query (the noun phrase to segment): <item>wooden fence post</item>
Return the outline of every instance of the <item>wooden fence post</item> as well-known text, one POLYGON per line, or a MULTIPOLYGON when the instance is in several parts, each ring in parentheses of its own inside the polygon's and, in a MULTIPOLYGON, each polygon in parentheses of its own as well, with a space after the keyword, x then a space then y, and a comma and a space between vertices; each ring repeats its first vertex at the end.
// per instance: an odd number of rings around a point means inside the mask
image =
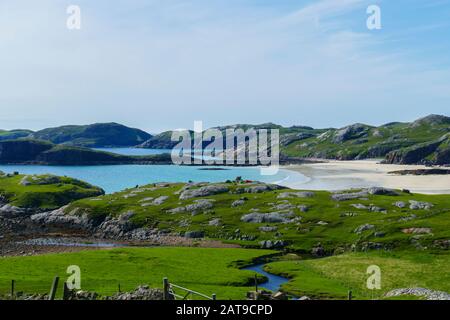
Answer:
POLYGON ((256 272, 254 276, 255 284, 255 291, 257 294, 258 290, 258 281, 256 272))
POLYGON ((167 277, 164 277, 163 280, 163 299, 165 300, 169 300, 169 291, 170 287, 169 282, 167 277))
POLYGON ((67 285, 67 282, 64 282, 63 287, 63 300, 68 300, 70 292, 70 291, 67 285))
POLYGON ((15 286, 15 280, 11 280, 11 298, 15 297, 14 296, 15 286))
POLYGON ((348 300, 352 300, 352 292, 350 289, 348 292, 348 300))
POLYGON ((53 281, 49 297, 49 300, 54 300, 56 293, 59 280, 59 277, 57 276, 55 276, 53 280, 53 281))

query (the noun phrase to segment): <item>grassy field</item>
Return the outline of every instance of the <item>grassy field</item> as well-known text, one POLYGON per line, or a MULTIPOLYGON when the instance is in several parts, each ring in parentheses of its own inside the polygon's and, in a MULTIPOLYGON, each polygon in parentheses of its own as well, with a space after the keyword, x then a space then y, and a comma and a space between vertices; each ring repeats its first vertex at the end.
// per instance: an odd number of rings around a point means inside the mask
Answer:
POLYGON ((24 208, 54 209, 62 206, 72 201, 87 197, 91 197, 104 194, 103 190, 87 183, 79 180, 67 177, 58 177, 50 175, 10 175, 0 174, 0 196, 5 200, 1 202, 6 202, 13 206, 24 208))
POLYGON ((232 183, 223 183, 230 191, 210 196, 181 200, 179 191, 185 184, 171 184, 163 187, 151 185, 125 190, 121 192, 92 199, 85 199, 74 202, 66 209, 67 214, 76 210, 77 214, 85 213, 92 217, 101 220, 108 216, 118 217, 121 213, 131 211, 135 213, 131 220, 138 226, 146 226, 183 234, 188 231, 203 231, 207 237, 214 238, 249 246, 258 246, 260 241, 281 239, 288 243, 291 249, 309 252, 319 241, 328 253, 332 253, 336 250, 348 251, 353 244, 361 247, 365 242, 398 249, 419 246, 433 247, 436 241, 450 238, 450 197, 446 195, 424 195, 399 192, 398 196, 378 195, 369 195, 356 199, 345 201, 333 201, 330 192, 316 190, 311 197, 301 198, 280 198, 280 194, 294 191, 287 189, 263 192, 255 194, 243 192, 244 188, 255 185, 232 183), (242 216, 253 212, 256 207, 260 213, 277 212, 292 212, 293 222, 265 223, 251 223, 241 221, 242 216), (195 213, 187 211, 170 212, 170 210, 194 204, 197 199, 212 199, 212 208, 195 213), (409 200, 428 202, 434 206, 430 209, 409 209, 409 200), (430 228, 432 232, 425 234, 406 234, 401 230, 415 227, 430 228), (147 204, 160 196, 168 196, 167 200, 160 205, 147 204), (360 232, 354 232, 358 227, 365 224, 373 225, 371 229, 360 232), (232 202, 243 198, 247 199, 241 206, 233 207, 232 202), (367 209, 372 206, 378 207, 386 212, 375 212, 367 209), (271 231, 261 232, 260 228, 267 226, 274 227, 271 231), (406 206, 402 208, 396 207, 395 202, 404 201, 406 206), (215 225, 208 223, 217 218, 220 224, 215 225), (278 205, 289 205, 288 209, 277 208, 278 205), (307 206, 307 211, 303 213, 299 206, 307 206), (357 208, 353 205, 364 205, 366 208, 357 208))
POLYGON ((248 264, 255 258, 275 253, 273 251, 263 250, 191 248, 164 248, 131 248, 106 250, 86 251, 75 253, 22 257, 0 258, 0 294, 8 294, 12 278, 16 281, 16 291, 45 293, 49 291, 53 277, 58 274, 63 280, 66 276, 66 268, 70 265, 78 265, 81 269, 81 285, 83 290, 95 291, 103 295, 110 295, 116 293, 120 284, 122 291, 130 291, 142 284, 147 284, 156 288, 161 288, 163 277, 168 277, 171 282, 200 292, 209 295, 216 293, 218 299, 244 299, 246 292, 252 289, 246 285, 253 284, 254 273, 250 271, 240 270, 236 266, 248 264))
POLYGON ((448 271, 450 264, 450 256, 449 252, 433 253, 413 251, 409 252, 385 252, 353 253, 312 260, 274 262, 265 266, 265 271, 289 277, 291 280, 283 286, 283 290, 295 295, 305 295, 316 298, 327 299, 346 299, 348 290, 352 290, 355 299, 361 299, 382 298, 385 293, 393 289, 400 288, 420 287, 449 292, 450 288, 450 275, 448 271), (378 265, 381 270, 381 290, 367 290, 366 281, 369 276, 366 272, 369 265, 378 265))

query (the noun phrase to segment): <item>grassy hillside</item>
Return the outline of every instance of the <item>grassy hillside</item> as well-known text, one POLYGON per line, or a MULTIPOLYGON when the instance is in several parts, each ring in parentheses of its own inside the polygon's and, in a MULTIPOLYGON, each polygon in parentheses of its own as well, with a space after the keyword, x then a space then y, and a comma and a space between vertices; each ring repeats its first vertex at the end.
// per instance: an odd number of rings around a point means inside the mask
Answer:
POLYGON ((171 164, 171 156, 167 154, 140 156, 129 156, 95 150, 87 148, 62 145, 57 145, 47 141, 31 139, 23 139, 0 141, 0 163, 11 164, 36 164, 59 165, 99 165, 141 163, 150 164, 154 163, 163 164, 171 164))
POLYGON ((31 135, 32 138, 37 139, 50 141, 57 144, 64 144, 73 146, 94 147, 120 147, 133 146, 141 143, 151 138, 151 135, 139 129, 131 128, 115 123, 97 123, 97 124, 78 126, 76 125, 64 126, 53 128, 49 128, 36 132, 31 135))
POLYGON ((15 207, 31 209, 52 209, 60 207, 72 201, 88 197, 98 196, 104 194, 103 190, 87 183, 76 179, 65 177, 61 177, 50 175, 10 175, 0 174, 0 202, 4 204, 6 203, 15 207))
POLYGON ((346 160, 372 158, 383 158, 387 156, 387 163, 436 163, 440 164, 449 163, 446 152, 448 146, 450 127, 450 118, 442 116, 430 116, 418 120, 412 123, 391 123, 379 127, 357 124, 340 129, 330 129, 320 134, 287 144, 281 149, 284 154, 295 157, 328 158, 346 160), (432 145, 428 149, 418 150, 422 145, 432 145))
MULTIPOLYGON (((245 131, 252 128, 256 130, 261 129, 278 129, 280 134, 280 150, 283 156, 294 158, 320 158, 346 160, 374 158, 386 158, 387 163, 413 164, 417 163, 432 164, 450 164, 450 118, 445 116, 431 115, 409 123, 390 123, 377 127, 364 124, 355 124, 340 128, 316 129, 304 126, 283 127, 272 123, 258 125, 240 124, 213 128, 220 130, 225 138, 227 129, 241 129, 245 131)), ((172 132, 168 131, 155 136, 139 146, 146 148, 173 148, 177 143, 171 141, 172 132)), ((208 146, 209 142, 205 142, 204 147, 208 146)))
POLYGON ((16 280, 16 290, 28 293, 47 293, 54 276, 59 275, 64 279, 68 265, 78 265, 81 270, 81 286, 83 290, 95 291, 103 295, 111 295, 117 292, 119 283, 122 291, 130 291, 142 284, 147 284, 155 288, 162 288, 163 277, 168 277, 171 282, 208 295, 216 293, 218 299, 244 299, 246 292, 251 290, 254 277, 254 272, 236 269, 238 264, 249 263, 255 258, 275 252, 266 250, 224 249, 194 248, 177 248, 130 248, 95 251, 85 251, 76 253, 23 257, 0 258, 0 295, 9 293, 11 280, 16 280))
POLYGON ((341 252, 351 250, 366 250, 374 248, 418 248, 439 246, 440 241, 450 238, 450 199, 448 195, 429 195, 411 194, 399 191, 394 195, 380 195, 350 191, 351 200, 338 201, 333 199, 336 195, 326 191, 302 192, 286 189, 251 193, 261 187, 266 188, 265 184, 229 183, 219 184, 205 184, 185 186, 184 184, 148 185, 97 198, 95 200, 87 199, 74 202, 66 209, 67 213, 86 214, 97 221, 101 221, 108 216, 117 217, 126 212, 135 214, 129 219, 135 227, 143 227, 156 228, 183 235, 187 232, 198 231, 205 236, 248 245, 260 246, 262 241, 269 240, 273 243, 280 239, 289 248, 309 252, 320 243, 326 253, 341 252), (187 198, 186 195, 211 187, 221 191, 217 194, 187 198))
POLYGON ((412 251, 406 252, 383 252, 353 253, 312 260, 290 261, 281 261, 268 264, 264 269, 269 272, 282 275, 292 279, 282 287, 284 291, 300 296, 305 295, 320 299, 346 299, 348 290, 352 290, 355 299, 383 298, 385 294, 391 290, 399 288, 412 288, 419 287, 442 291, 450 292, 450 276, 447 269, 450 264, 450 255, 448 251, 431 253, 412 251), (381 271, 381 290, 368 290, 366 283, 368 277, 367 268, 372 265, 377 265, 381 271))
POLYGON ((31 130, 24 130, 18 129, 16 130, 9 130, 11 131, 5 130, 0 130, 0 141, 2 140, 6 140, 22 138, 26 137, 33 133, 31 130))

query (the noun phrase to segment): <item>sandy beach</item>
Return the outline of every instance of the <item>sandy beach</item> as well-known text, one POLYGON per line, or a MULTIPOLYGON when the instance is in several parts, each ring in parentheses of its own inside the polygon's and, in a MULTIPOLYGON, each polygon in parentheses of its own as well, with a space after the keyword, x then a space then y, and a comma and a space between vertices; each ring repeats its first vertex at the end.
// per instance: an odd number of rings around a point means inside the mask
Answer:
POLYGON ((337 190, 377 186, 398 189, 407 189, 413 192, 427 194, 450 194, 450 176, 446 175, 426 175, 422 176, 406 175, 408 176, 389 174, 389 172, 400 170, 404 170, 425 169, 425 166, 413 165, 400 165, 380 164, 378 160, 346 161, 331 161, 333 160, 322 163, 308 164, 284 166, 283 169, 291 171, 292 175, 285 179, 282 184, 291 188, 298 189, 321 190, 337 190), (307 180, 295 177, 299 173, 307 177, 307 180))

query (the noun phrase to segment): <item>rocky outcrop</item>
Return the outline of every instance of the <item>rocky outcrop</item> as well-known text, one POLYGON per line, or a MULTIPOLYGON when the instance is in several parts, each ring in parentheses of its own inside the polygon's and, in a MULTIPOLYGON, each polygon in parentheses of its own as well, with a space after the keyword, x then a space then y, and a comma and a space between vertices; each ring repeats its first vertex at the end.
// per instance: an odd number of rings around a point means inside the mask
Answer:
POLYGON ((295 198, 310 198, 315 196, 315 193, 310 191, 305 191, 301 192, 286 192, 280 193, 277 197, 278 199, 295 198))
POLYGON ((270 213, 253 213, 247 214, 241 217, 241 221, 249 223, 287 223, 291 222, 294 215, 293 213, 286 213, 272 212, 270 213))
POLYGON ((348 126, 337 131, 334 136, 333 141, 335 143, 340 143, 344 142, 348 140, 362 138, 362 137, 366 137, 368 134, 369 127, 363 124, 354 124, 349 126, 348 126))
POLYGON ((184 200, 199 197, 204 197, 228 192, 229 190, 228 186, 222 185, 208 185, 199 188, 187 189, 181 192, 180 197, 179 195, 180 200, 184 200))
POLYGON ((386 297, 394 297, 398 296, 411 295, 420 297, 424 297, 428 300, 450 300, 450 294, 446 292, 427 289, 425 288, 404 288, 400 289, 396 289, 392 290, 385 294, 386 297))

